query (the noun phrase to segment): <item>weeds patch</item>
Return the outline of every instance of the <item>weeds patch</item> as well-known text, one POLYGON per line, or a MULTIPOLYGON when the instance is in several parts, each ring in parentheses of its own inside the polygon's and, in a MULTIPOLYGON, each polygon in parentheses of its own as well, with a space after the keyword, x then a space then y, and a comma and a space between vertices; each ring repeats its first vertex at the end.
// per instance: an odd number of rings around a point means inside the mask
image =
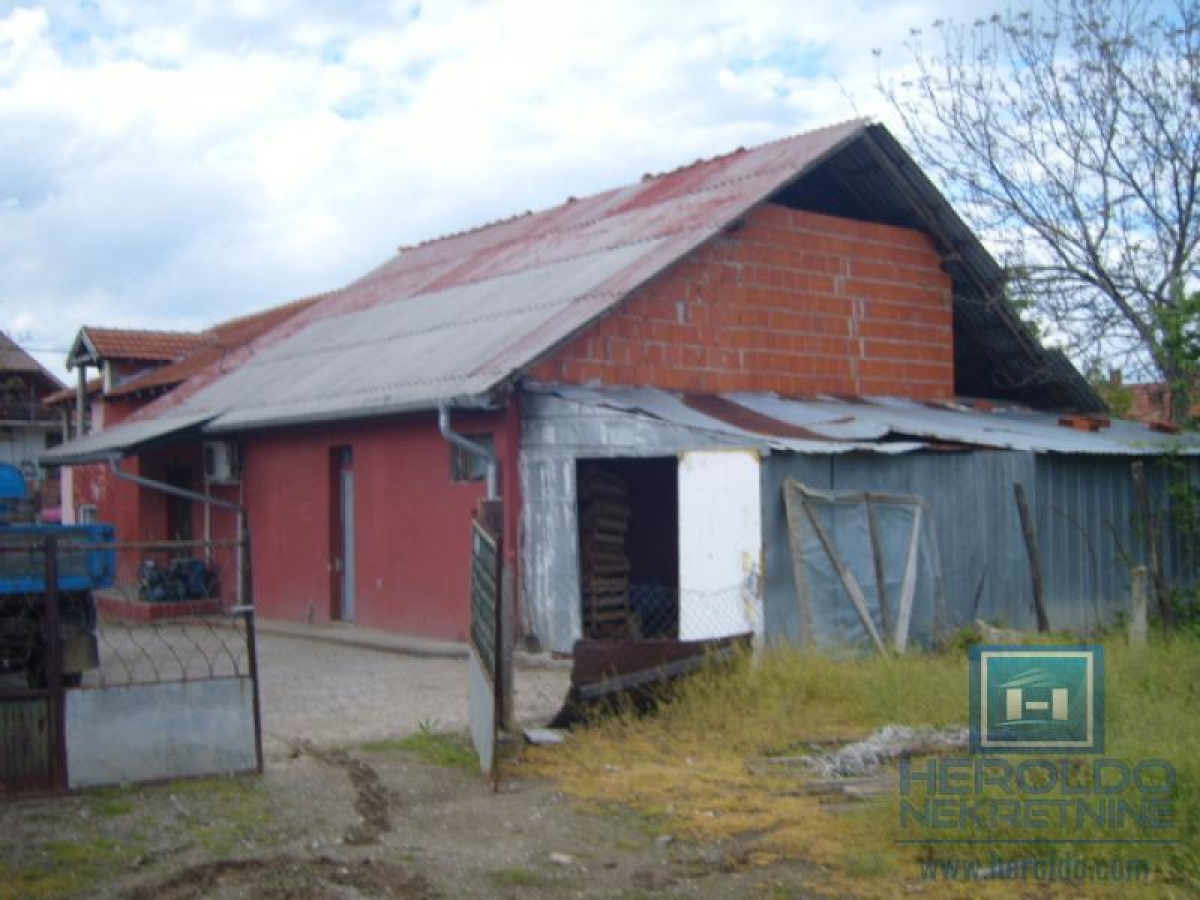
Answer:
MULTIPOLYGON (((791 773, 752 774, 747 763, 764 756, 803 755, 824 742, 858 740, 885 724, 964 726, 968 717, 967 663, 965 653, 858 658, 779 650, 720 670, 702 673, 680 684, 671 702, 644 717, 625 712, 591 722, 561 746, 529 749, 520 764, 526 771, 551 777, 565 792, 590 803, 623 803, 676 835, 703 843, 739 842, 747 868, 794 860, 817 865, 828 873, 830 890, 848 896, 885 896, 897 890, 930 888, 919 880, 920 850, 899 843, 899 794, 866 803, 815 795, 806 790, 807 777, 791 773)), ((1178 640, 1135 652, 1116 640, 1107 646, 1107 755, 1129 760, 1152 758, 1170 760, 1179 775, 1174 792, 1180 842, 1168 854, 1155 857, 1161 872, 1149 886, 1122 884, 1110 894, 1125 896, 1195 890, 1200 872, 1200 756, 1200 640, 1178 640)), ((1005 896, 1015 884, 978 882, 938 886, 941 896, 1005 896)), ((1108 896, 1106 886, 1088 884, 1088 894, 1108 896)), ((1079 884, 1062 887, 1061 896, 1078 895, 1079 884)))
POLYGON ((479 764, 468 737, 464 734, 435 731, 432 725, 422 723, 418 732, 405 738, 360 744, 361 749, 368 752, 381 754, 400 753, 410 754, 429 764, 477 772, 479 764))

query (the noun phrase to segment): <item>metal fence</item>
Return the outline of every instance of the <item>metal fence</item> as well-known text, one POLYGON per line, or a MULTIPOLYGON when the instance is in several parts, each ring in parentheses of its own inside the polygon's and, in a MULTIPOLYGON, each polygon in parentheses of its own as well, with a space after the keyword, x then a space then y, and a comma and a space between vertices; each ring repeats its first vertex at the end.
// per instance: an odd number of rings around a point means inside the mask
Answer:
POLYGON ((10 588, 19 584, 30 589, 0 595, 0 795, 33 790, 49 790, 261 769, 262 755, 253 607, 235 602, 248 583, 241 560, 249 558, 244 542, 198 542, 127 544, 64 539, 57 535, 0 543, 0 576, 10 588), (118 560, 135 558, 136 578, 112 579, 118 560), (107 572, 91 572, 89 586, 67 576, 107 565, 107 572))

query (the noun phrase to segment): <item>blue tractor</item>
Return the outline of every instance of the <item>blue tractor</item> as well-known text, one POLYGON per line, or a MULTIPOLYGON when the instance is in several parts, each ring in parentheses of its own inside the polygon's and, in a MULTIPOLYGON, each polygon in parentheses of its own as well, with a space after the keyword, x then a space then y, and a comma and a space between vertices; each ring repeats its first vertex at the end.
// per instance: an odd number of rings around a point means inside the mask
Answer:
POLYGON ((57 581, 59 597, 58 637, 62 661, 62 683, 67 686, 79 686, 84 671, 99 666, 94 591, 113 585, 116 561, 113 526, 105 524, 69 525, 38 524, 34 521, 26 480, 20 469, 0 462, 0 673, 23 673, 30 687, 43 689, 49 681, 47 669, 49 630, 47 623, 46 537, 57 537, 57 581))

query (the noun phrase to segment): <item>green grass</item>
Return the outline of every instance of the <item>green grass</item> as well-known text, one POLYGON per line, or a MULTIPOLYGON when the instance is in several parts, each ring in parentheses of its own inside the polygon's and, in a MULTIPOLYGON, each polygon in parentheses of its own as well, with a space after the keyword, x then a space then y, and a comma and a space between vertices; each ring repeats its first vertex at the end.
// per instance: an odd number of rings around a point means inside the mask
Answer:
MULTIPOLYGON (((899 793, 850 809, 833 810, 801 789, 803 775, 755 775, 746 764, 764 756, 807 754, 815 742, 855 740, 886 724, 965 726, 968 718, 967 656, 962 648, 935 655, 839 657, 781 649, 691 678, 682 684, 671 703, 642 718, 628 712, 595 721, 562 746, 530 749, 521 765, 555 779, 565 791, 590 802, 622 802, 664 825, 674 834, 702 842, 740 840, 750 867, 794 860, 815 864, 830 872, 834 891, 848 895, 884 896, 904 879, 916 884, 918 850, 895 843, 910 833, 899 830, 899 793)), ((1111 895, 1186 895, 1200 891, 1200 705, 1200 640, 1183 638, 1137 650, 1116 639, 1106 644, 1107 756, 1130 760, 1161 758, 1173 763, 1178 777, 1172 796, 1177 812, 1179 844, 1165 853, 1157 847, 1153 859, 1163 873, 1148 889, 1123 885, 1111 895)), ((984 886, 978 896, 1004 896, 1001 886, 984 886)), ((1009 855, 1030 855, 1031 847, 1016 846, 1009 855)))
POLYGON ((119 788, 107 788, 97 790, 89 794, 89 809, 91 814, 102 817, 113 817, 125 815, 134 811, 136 807, 134 795, 130 790, 119 788))
POLYGON ((110 875, 131 865, 141 854, 143 848, 135 842, 122 842, 105 838, 50 841, 38 847, 20 864, 0 864, 0 897, 51 898, 74 896, 89 893, 107 880, 110 875))
POLYGON ((421 723, 419 732, 404 738, 360 744, 363 751, 383 754, 400 753, 414 756, 424 762, 449 768, 478 772, 479 762, 467 735, 459 733, 438 732, 428 723, 421 723))
POLYGON ((499 886, 516 887, 542 887, 550 885, 553 881, 549 877, 526 867, 518 866, 512 866, 492 871, 487 873, 489 880, 499 886))

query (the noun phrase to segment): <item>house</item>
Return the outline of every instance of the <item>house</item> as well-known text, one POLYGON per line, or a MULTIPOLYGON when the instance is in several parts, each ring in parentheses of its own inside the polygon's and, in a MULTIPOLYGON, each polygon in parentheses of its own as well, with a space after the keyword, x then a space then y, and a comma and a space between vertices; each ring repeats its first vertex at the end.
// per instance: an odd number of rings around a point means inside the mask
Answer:
MULTIPOLYGON (((39 482, 37 460, 41 453, 60 442, 63 434, 54 415, 43 407, 44 398, 63 387, 58 379, 4 333, 0 333, 0 461, 20 467, 30 482, 39 482)), ((58 479, 51 479, 42 486, 40 501, 44 509, 57 508, 58 479)))
MULTIPOLYGON (((167 394, 196 373, 220 364, 229 354, 314 303, 318 297, 309 297, 262 312, 225 321, 201 332, 190 332, 84 327, 77 333, 67 358, 67 366, 79 373, 76 388, 61 390, 44 399, 45 405, 59 413, 64 432, 87 435, 110 429, 139 413, 144 407, 167 394)), ((116 478, 106 465, 69 466, 62 481, 65 521, 92 520, 114 523, 123 542, 201 539, 214 536, 213 515, 203 504, 181 497, 149 492, 116 478)), ((215 497, 230 493, 218 483, 205 479, 191 453, 165 453, 150 460, 132 460, 125 465, 131 474, 148 476, 187 490, 209 490, 215 497)), ((118 572, 126 583, 134 581, 141 559, 135 554, 122 554, 118 572)))
MULTIPOLYGON (((187 459, 200 472, 205 450, 236 462, 220 490, 243 505, 253 537, 253 595, 261 615, 297 621, 339 621, 461 641, 468 631, 469 518, 489 491, 503 500, 503 575, 518 631, 532 643, 565 652, 581 634, 645 633, 648 618, 662 636, 707 636, 751 629, 767 640, 823 640, 849 633, 852 605, 832 599, 846 570, 831 563, 855 538, 827 508, 804 514, 835 547, 820 564, 798 511, 852 501, 841 495, 887 486, 877 577, 910 611, 915 637, 954 583, 950 625, 980 614, 1010 621, 1029 615, 1028 589, 1014 572, 1026 562, 1012 502, 1014 482, 1027 482, 1037 513, 1050 523, 1060 499, 1067 517, 1130 493, 1128 461, 1166 452, 1162 434, 1096 417, 1104 404, 1063 355, 1042 348, 1003 299, 1001 270, 895 139, 881 125, 852 121, 655 175, 631 185, 413 246, 200 370, 118 426, 83 437, 44 456, 48 464, 123 463, 162 476, 169 461, 187 459), (1104 461, 1100 493, 1080 489, 1091 460, 1104 461), (1059 454, 1081 471, 1059 473, 1059 454), (1070 476, 1075 495, 1055 495, 1070 476)), ((1057 626, 1078 620, 1078 559, 1072 557, 1046 579, 1057 626)), ((1095 567, 1096 616, 1110 617, 1117 602, 1105 556, 1095 567)))

